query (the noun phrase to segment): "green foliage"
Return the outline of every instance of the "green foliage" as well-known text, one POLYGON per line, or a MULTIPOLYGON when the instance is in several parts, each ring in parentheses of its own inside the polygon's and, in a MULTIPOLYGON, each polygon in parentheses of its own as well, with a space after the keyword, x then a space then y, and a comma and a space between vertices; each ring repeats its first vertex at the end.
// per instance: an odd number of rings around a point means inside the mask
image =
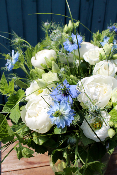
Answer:
POLYGON ((117 123, 117 110, 113 108, 109 113, 111 117, 110 120, 111 121, 115 124, 117 123))
POLYGON ((55 127, 54 132, 54 134, 61 134, 66 133, 67 129, 66 125, 63 129, 61 128, 55 127))
POLYGON ((13 122, 18 123, 19 117, 20 119, 21 113, 20 115, 19 105, 16 105, 15 108, 14 107, 11 111, 10 117, 9 115, 10 118, 13 122))
POLYGON ((15 80, 15 84, 21 88, 25 88, 24 89, 28 88, 28 85, 19 79, 18 78, 15 80))
POLYGON ((61 149, 57 149, 52 152, 52 156, 51 159, 52 157, 52 162, 55 164, 59 158, 61 161, 63 158, 63 150, 61 149))
POLYGON ((81 167, 80 172, 80 173, 84 173, 84 175, 93 175, 93 174, 98 172, 98 173, 102 174, 102 169, 104 166, 101 162, 97 161, 93 161, 95 162, 91 162, 86 164, 81 167))
POLYGON ((23 157, 26 158, 35 157, 32 155, 34 152, 34 151, 26 147, 24 147, 20 144, 22 143, 19 143, 19 147, 15 147, 16 153, 17 151, 17 156, 19 160, 23 157))
POLYGON ((14 108, 14 106, 19 105, 19 103, 22 99, 24 97, 25 93, 22 89, 19 89, 16 93, 11 95, 11 96, 8 97, 8 100, 4 106, 3 111, 1 112, 6 112, 10 113, 12 108, 14 108))
POLYGON ((84 135, 82 131, 80 131, 80 133, 83 145, 86 146, 92 143, 94 143, 94 141, 88 138, 84 135))
POLYGON ((49 137, 45 135, 44 137, 44 135, 40 135, 39 133, 34 132, 33 135, 33 140, 36 144, 40 145, 44 145, 42 144, 47 141, 48 139, 49 141, 49 137))
POLYGON ((4 95, 11 95, 14 91, 14 79, 12 79, 9 83, 8 85, 5 75, 4 74, 3 72, 3 74, 0 81, 0 92, 4 95))
POLYGON ((32 68, 31 59, 33 56, 33 54, 34 48, 27 48, 27 50, 25 52, 25 63, 29 69, 30 71, 32 68))
POLYGON ((8 142, 6 141, 11 141, 13 138, 13 132, 7 122, 6 116, 5 116, 1 114, 0 115, 0 141, 2 141, 4 143, 8 142))

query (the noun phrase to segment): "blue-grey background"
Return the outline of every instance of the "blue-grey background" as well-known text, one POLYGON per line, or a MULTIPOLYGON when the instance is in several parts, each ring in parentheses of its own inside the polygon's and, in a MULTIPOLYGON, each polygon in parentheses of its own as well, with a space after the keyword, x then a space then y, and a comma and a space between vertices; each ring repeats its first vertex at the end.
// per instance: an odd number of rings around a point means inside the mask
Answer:
MULTIPOLYGON (((44 33, 41 29, 42 22, 51 21, 60 22, 58 23, 63 24, 68 23, 69 19, 62 16, 52 15, 37 15, 33 13, 50 13, 61 14, 66 16, 70 16, 69 13, 68 8, 66 4, 66 0, 0 0, 0 35, 4 36, 9 39, 12 39, 12 35, 10 34, 13 31, 19 36, 23 38, 29 42, 32 46, 34 46, 44 37, 44 33)), ((72 15, 75 20, 80 20, 80 22, 84 25, 92 32, 96 32, 98 29, 101 33, 101 31, 107 28, 107 27, 110 23, 110 21, 113 23, 117 22, 117 0, 68 0, 72 15)), ((9 53, 8 49, 9 50, 12 50, 9 40, 6 39, 2 37, 0 37, 0 53, 9 53)), ((86 41, 90 41, 92 34, 85 28, 81 25, 79 27, 79 32, 83 35, 85 34, 86 41)), ((3 67, 5 65, 6 61, 2 59, 0 59, 0 67, 3 67)), ((0 96, 0 104, 5 102, 4 101, 4 97, 0 96)), ((0 74, 1 77, 3 71, 1 69, 0 74)), ((0 111, 2 107, 3 106, 0 106, 0 111)), ((0 58, 2 58, 2 55, 0 55, 0 58)), ((17 70, 13 70, 12 72, 16 71, 17 70)))

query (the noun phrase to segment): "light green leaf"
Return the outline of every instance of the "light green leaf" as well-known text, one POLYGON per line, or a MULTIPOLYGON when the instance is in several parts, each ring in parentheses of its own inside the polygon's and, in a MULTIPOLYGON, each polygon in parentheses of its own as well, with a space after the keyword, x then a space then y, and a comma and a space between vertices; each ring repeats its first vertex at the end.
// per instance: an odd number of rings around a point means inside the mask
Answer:
POLYGON ((46 136, 41 136, 41 135, 37 133, 33 133, 33 141, 37 144, 41 145, 48 140, 50 139, 46 136))
POLYGON ((22 156, 25 158, 35 157, 32 155, 34 152, 34 151, 26 147, 24 147, 22 151, 22 156))
POLYGON ((63 129, 61 128, 57 128, 57 126, 54 130, 54 134, 61 134, 66 133, 67 129, 66 125, 63 129))
POLYGON ((18 104, 16 107, 11 110, 11 112, 10 116, 9 116, 12 121, 16 123, 18 123, 18 121, 21 115, 20 112, 18 104))

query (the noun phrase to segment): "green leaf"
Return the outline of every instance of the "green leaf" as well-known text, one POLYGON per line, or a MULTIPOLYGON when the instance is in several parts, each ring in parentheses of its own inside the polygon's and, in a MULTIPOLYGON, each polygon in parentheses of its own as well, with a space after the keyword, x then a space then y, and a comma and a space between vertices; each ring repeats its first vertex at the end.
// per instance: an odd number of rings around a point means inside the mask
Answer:
POLYGON ((22 151, 22 156, 25 158, 35 157, 32 155, 34 152, 34 151, 26 147, 24 147, 22 151))
POLYGON ((5 143, 12 140, 13 138, 13 132, 7 122, 7 120, 5 116, 1 114, 0 115, 0 140, 4 143, 5 143))
POLYGON ((67 127, 66 125, 63 129, 61 128, 56 128, 58 127, 54 128, 54 134, 62 134, 66 133, 67 129, 67 127))
POLYGON ((85 172, 84 175, 92 175, 97 172, 101 174, 102 174, 102 167, 103 169, 104 165, 98 161, 93 162, 87 163, 87 164, 82 166, 80 170, 80 173, 83 173, 84 171, 85 168, 85 172))
POLYGON ((8 84, 5 76, 3 72, 0 82, 0 92, 4 95, 11 95, 14 91, 14 79, 13 79, 8 83, 10 84, 8 84))
MULTIPOLYGON (((74 175, 72 174, 76 172, 78 168, 76 167, 68 167, 64 169, 65 175, 74 175)), ((78 173, 77 172, 77 174, 78 174, 78 173)), ((80 174, 79 173, 79 175, 80 175, 80 174)))
POLYGON ((84 146, 87 146, 89 144, 94 143, 94 141, 88 138, 84 135, 82 131, 81 130, 81 135, 80 133, 82 140, 82 144, 83 142, 84 146))
POLYGON ((20 112, 18 104, 16 107, 11 110, 11 113, 9 117, 13 122, 18 123, 18 121, 21 115, 20 112))
POLYGON ((18 79, 15 81, 15 82, 17 86, 21 87, 19 88, 24 88, 24 89, 28 88, 28 85, 22 81, 18 79))
POLYGON ((21 101, 25 94, 25 92, 21 89, 19 89, 16 94, 13 94, 9 96, 8 100, 4 106, 2 112, 10 112, 13 107, 18 103, 21 101))
POLYGON ((36 144, 40 145, 44 145, 42 144, 48 140, 50 139, 46 136, 42 136, 38 133, 34 132, 36 133, 33 133, 33 140, 36 144))

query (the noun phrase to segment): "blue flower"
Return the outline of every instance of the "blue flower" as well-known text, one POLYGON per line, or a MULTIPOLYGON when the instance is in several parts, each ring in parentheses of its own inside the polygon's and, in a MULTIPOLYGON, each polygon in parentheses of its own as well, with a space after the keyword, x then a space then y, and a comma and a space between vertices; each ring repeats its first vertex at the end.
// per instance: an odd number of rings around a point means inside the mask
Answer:
POLYGON ((19 56, 19 52, 18 51, 15 55, 14 52, 14 50, 12 50, 12 59, 7 59, 7 63, 4 65, 6 66, 8 71, 11 71, 13 69, 14 65, 18 60, 19 56))
POLYGON ((59 84, 55 89, 54 88, 51 94, 50 94, 53 99, 57 101, 63 101, 61 100, 66 99, 68 102, 73 103, 73 98, 75 98, 81 93, 76 89, 77 85, 69 85, 66 79, 63 81, 63 84, 59 84))
POLYGON ((74 110, 70 108, 72 107, 70 105, 67 101, 63 100, 60 102, 56 102, 55 100, 54 105, 55 106, 51 106, 50 110, 47 112, 51 120, 52 124, 56 124, 59 129, 60 127, 63 128, 66 126, 70 126, 70 125, 74 119, 74 117, 72 117, 76 114, 74 114, 74 110))
POLYGON ((112 32, 114 31, 116 33, 117 33, 117 29, 116 26, 110 26, 112 27, 107 27, 111 33, 112 32))
POLYGON ((108 43, 108 42, 110 38, 110 37, 105 36, 103 39, 103 40, 104 41, 99 43, 103 46, 108 43))
POLYGON ((83 41, 81 36, 79 35, 77 35, 77 36, 72 33, 71 37, 68 38, 70 39, 68 39, 63 43, 64 47, 64 49, 70 52, 72 52, 74 50, 78 49, 78 45, 79 45, 79 49, 81 46, 80 45, 82 42, 83 41), (77 43, 78 41, 78 44, 77 43))

